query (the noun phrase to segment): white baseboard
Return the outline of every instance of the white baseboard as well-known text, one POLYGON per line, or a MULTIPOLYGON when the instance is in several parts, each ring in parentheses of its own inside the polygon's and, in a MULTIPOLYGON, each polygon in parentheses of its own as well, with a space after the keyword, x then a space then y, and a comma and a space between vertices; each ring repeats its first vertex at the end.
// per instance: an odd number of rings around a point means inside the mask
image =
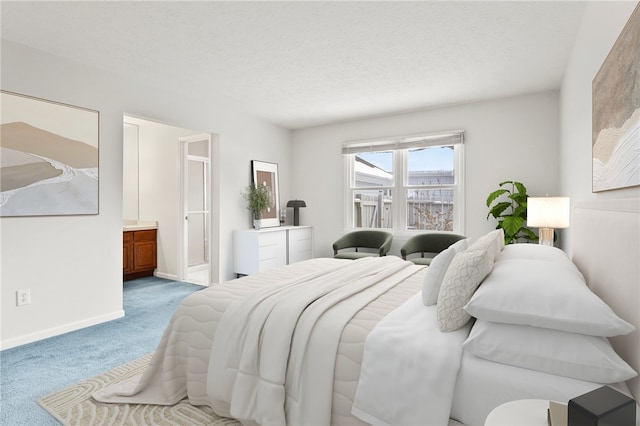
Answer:
POLYGON ((166 279, 174 281, 178 281, 178 279, 177 275, 160 272, 155 271, 154 274, 155 277, 166 279))
POLYGON ((124 317, 124 310, 120 310, 111 313, 55 327, 50 328, 33 333, 5 340, 0 340, 0 350, 4 350, 63 334, 106 322, 124 317))
POLYGON ((190 272, 194 272, 204 270, 208 270, 209 268, 209 263, 204 263, 200 264, 188 267, 188 271, 190 272))

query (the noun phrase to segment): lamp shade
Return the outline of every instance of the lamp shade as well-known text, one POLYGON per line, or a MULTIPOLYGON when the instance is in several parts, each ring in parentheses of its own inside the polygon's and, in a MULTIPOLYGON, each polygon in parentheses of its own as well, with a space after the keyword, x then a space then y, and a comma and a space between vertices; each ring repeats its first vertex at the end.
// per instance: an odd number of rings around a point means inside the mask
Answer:
POLYGON ((556 229, 569 227, 570 217, 570 197, 529 197, 527 201, 527 226, 542 228, 552 228, 556 229))
POLYGON ((298 208, 302 207, 306 207, 306 205, 305 201, 295 199, 297 200, 291 200, 287 202, 287 207, 294 207, 294 208, 298 207, 298 208))

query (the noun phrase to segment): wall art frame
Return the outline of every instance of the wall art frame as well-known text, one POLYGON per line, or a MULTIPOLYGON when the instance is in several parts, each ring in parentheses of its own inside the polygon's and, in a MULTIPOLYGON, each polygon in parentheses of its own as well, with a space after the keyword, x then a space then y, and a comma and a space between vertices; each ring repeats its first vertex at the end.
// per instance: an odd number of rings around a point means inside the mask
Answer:
POLYGON ((2 104, 0 146, 0 217, 83 215, 99 215, 99 111, 2 90, 0 94, 2 104))
POLYGON ((267 187, 271 195, 271 205, 262 211, 260 227, 273 227, 280 226, 279 180, 278 173, 278 165, 275 163, 253 160, 251 161, 252 177, 252 183, 255 185, 261 185, 267 187))
POLYGON ((592 192, 598 192, 640 186, 640 3, 635 9, 610 51, 592 82, 592 192))

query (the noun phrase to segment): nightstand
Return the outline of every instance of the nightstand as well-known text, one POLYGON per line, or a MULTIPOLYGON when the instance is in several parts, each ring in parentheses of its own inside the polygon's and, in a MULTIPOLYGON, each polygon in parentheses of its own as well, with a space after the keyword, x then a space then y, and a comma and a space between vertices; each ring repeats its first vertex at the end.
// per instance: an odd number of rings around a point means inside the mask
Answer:
POLYGON ((511 401, 503 404, 495 408, 487 417, 485 421, 485 426, 548 426, 547 413, 549 406, 549 400, 529 399, 511 401))

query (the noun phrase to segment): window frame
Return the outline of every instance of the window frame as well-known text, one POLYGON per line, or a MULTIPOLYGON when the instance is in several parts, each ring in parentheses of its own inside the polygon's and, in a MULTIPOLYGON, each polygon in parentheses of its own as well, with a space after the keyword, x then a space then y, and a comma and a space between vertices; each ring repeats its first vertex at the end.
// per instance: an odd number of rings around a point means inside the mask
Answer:
POLYGON ((408 229, 408 198, 407 194, 409 190, 453 188, 453 231, 446 231, 464 235, 465 213, 464 203, 465 195, 464 187, 465 179, 464 131, 453 131, 434 134, 425 134, 375 140, 357 141, 348 141, 343 143, 344 173, 344 214, 343 221, 346 233, 358 229, 379 229, 386 230, 396 235, 414 235, 418 233, 435 232, 441 232, 436 230, 408 229), (453 146, 454 154, 454 182, 450 184, 434 185, 409 185, 408 158, 409 149, 439 147, 441 146, 453 146), (390 190, 393 198, 392 207, 393 224, 391 228, 355 228, 354 223, 354 191, 377 190, 390 190), (355 187, 355 158, 358 153, 365 152, 385 152, 391 150, 393 157, 393 185, 381 187, 355 187), (457 141, 452 140, 451 135, 458 136, 457 141))

